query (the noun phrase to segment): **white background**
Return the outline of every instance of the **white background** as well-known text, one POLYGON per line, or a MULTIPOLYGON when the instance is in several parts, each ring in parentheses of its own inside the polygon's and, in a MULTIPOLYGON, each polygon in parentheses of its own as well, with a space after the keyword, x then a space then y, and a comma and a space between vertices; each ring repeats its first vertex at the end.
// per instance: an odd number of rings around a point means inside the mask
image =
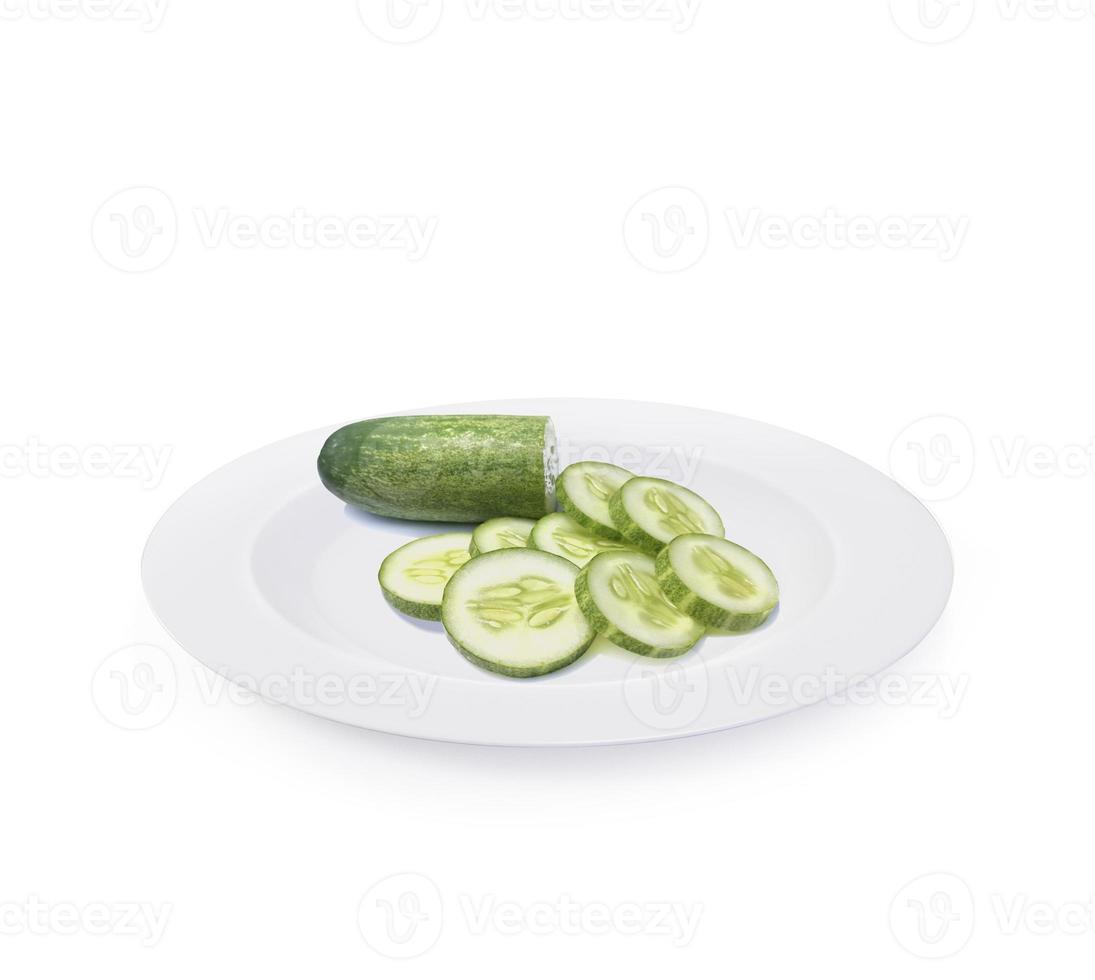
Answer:
POLYGON ((1090 230, 1095 219, 1091 124, 1093 9, 993 0, 917 12, 914 2, 701 2, 689 30, 660 18, 675 7, 546 0, 518 9, 449 0, 432 34, 409 44, 440 4, 428 1, 401 36, 379 4, 173 1, 156 30, 108 4, 5 0, 0 35, 4 379, 0 391, 4 649, 0 970, 18 977, 407 976, 550 977, 563 970, 640 977, 793 976, 823 968, 858 977, 1085 975, 1095 944, 1091 831, 1091 393, 1090 230), (197 669, 156 627, 140 595, 138 557, 157 516, 202 475, 251 449, 299 431, 415 406, 520 395, 605 396, 687 403, 765 420, 823 439, 897 476, 932 502, 956 552, 956 592, 940 626, 895 672, 966 685, 953 718, 931 703, 822 706, 742 731, 649 746, 571 751, 494 750, 425 743, 342 728, 286 709, 202 697, 197 669), (463 903, 557 904, 564 896, 590 910, 682 903, 703 911, 690 943, 652 932, 475 928, 463 903), (96 709, 91 680, 107 656, 136 642, 160 646, 178 670, 178 704, 157 728, 125 732, 96 709), (418 894, 433 947, 402 963, 366 945, 356 916, 374 883, 401 872, 429 878, 418 894), (286 218, 313 216, 437 219, 426 254, 345 242, 314 248, 286 218), (89 906, 169 908, 159 942, 86 923, 89 906), (901 243, 902 225, 966 228, 957 255, 901 243), (130 447, 169 457, 160 480, 123 464, 130 447), (746 237, 731 230, 752 212, 767 231, 746 237), (263 222, 267 240, 248 248, 247 221, 263 222), (841 247, 851 218, 862 247, 841 247))

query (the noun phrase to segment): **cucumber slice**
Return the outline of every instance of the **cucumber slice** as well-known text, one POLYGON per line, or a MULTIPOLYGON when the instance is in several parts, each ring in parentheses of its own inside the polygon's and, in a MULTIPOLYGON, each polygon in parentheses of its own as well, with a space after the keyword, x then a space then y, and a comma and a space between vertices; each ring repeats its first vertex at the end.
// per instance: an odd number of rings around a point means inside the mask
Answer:
POLYGON ((596 555, 605 551, 631 550, 629 545, 617 538, 611 539, 600 536, 588 530, 564 513, 555 513, 541 518, 535 525, 529 539, 529 546, 565 558, 581 568, 596 555))
POLYGON ((618 539, 620 535, 613 522, 609 509, 609 502, 614 493, 634 476, 629 471, 608 463, 592 462, 580 462, 567 467, 559 477, 556 489, 558 500, 564 512, 580 524, 600 536, 618 539))
POLYGON ((472 534, 470 550, 471 557, 506 548, 522 548, 527 546, 529 537, 536 522, 532 520, 521 518, 495 518, 480 525, 472 534))
POLYGON ((615 644, 637 654, 658 658, 677 656, 691 649, 704 633, 703 626, 671 604, 658 586, 654 558, 634 551, 602 553, 593 558, 579 574, 574 588, 579 606, 594 628, 615 644))
POLYGON ((702 498, 692 491, 671 482, 654 478, 636 477, 625 484, 614 494, 610 502, 610 510, 613 522, 623 537, 641 550, 654 554, 679 535, 696 533, 724 536, 724 526, 719 514, 702 498))
POLYGON ((756 628, 766 620, 779 601, 779 585, 770 568, 758 557, 744 548, 723 538, 700 534, 688 534, 677 537, 657 556, 656 565, 658 581, 666 595, 673 604, 709 628, 740 631, 756 628))
POLYGON ((577 605, 573 585, 579 569, 561 557, 529 549, 503 549, 473 558, 454 574, 444 593, 441 619, 452 643, 468 659, 482 668, 512 677, 525 678, 551 673, 575 662, 589 647, 596 635, 577 605))
POLYGON ((452 532, 416 539, 392 552, 383 562, 379 571, 379 581, 385 598, 398 611, 415 618, 434 621, 441 620, 442 600, 445 586, 456 571, 469 560, 471 534, 466 532, 452 532))

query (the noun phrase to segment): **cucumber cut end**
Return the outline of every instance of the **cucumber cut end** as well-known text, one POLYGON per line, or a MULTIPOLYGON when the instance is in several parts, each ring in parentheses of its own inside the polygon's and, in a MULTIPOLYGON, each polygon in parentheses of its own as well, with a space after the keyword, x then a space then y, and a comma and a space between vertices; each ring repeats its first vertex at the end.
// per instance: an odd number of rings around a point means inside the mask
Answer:
POLYGON ((552 420, 547 417, 545 424, 543 455, 544 491, 544 514, 556 511, 557 501, 556 486, 559 473, 559 466, 556 434, 552 420))

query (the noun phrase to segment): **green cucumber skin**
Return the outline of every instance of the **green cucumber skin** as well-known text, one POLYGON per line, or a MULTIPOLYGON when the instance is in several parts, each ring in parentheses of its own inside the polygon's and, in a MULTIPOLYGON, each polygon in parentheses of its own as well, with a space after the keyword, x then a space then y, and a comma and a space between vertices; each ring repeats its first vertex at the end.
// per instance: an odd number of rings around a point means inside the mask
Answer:
POLYGON ((624 504, 621 487, 609 500, 610 513, 621 537, 643 552, 652 556, 656 556, 666 544, 652 536, 635 522, 627 513, 624 504))
POLYGON ((453 416, 411 416, 371 419, 345 426, 328 437, 318 457, 318 471, 324 486, 342 501, 380 516, 422 521, 477 522, 504 515, 536 519, 555 509, 550 475, 545 474, 545 441, 549 418, 541 416, 453 416))
POLYGON ((557 499, 561 510, 589 531, 612 540, 622 540, 622 535, 617 528, 605 525, 588 516, 575 505, 566 491, 561 480, 556 487, 557 499))
POLYGON ((579 574, 575 582, 575 596, 580 609, 594 630, 616 645, 633 653, 653 659, 667 659, 680 656, 692 649, 701 637, 684 647, 675 649, 656 648, 642 642, 621 631, 605 617, 593 599, 588 581, 589 575, 588 564, 579 574))
POLYGON ((585 654, 596 637, 595 633, 590 639, 589 643, 566 657, 552 663, 522 668, 510 667, 481 658, 460 644, 452 635, 447 633, 450 642, 459 653, 476 666, 494 673, 517 679, 526 679, 543 676, 555 672, 573 664, 585 654))
POLYGON ((655 560, 656 576, 662 591, 673 605, 709 629, 743 632, 757 628, 765 622, 772 613, 771 609, 757 613, 734 613, 721 608, 697 595, 677 576, 671 565, 668 544, 658 554, 655 560))
POLYGON ((482 553, 476 544, 473 538, 469 545, 468 552, 469 550, 469 558, 474 558, 482 553))
POLYGON ((440 605, 434 605, 426 603, 418 603, 407 600, 391 592, 381 584, 381 590, 387 602, 397 611, 412 618, 427 621, 441 622, 442 610, 440 605))

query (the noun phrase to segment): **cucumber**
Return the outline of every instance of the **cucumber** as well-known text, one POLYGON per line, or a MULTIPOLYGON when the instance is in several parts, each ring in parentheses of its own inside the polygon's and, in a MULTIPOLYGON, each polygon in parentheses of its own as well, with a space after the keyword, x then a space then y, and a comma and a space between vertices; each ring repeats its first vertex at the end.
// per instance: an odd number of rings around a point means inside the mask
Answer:
POLYGON ((599 552, 616 550, 630 550, 629 546, 617 538, 612 539, 600 536, 588 530, 564 513, 554 513, 541 518, 533 527, 528 543, 530 547, 565 558, 581 568, 599 552))
POLYGON ((504 548, 522 548, 527 546, 530 534, 536 522, 529 519, 504 517, 490 520, 480 525, 472 534, 470 553, 472 557, 504 548))
POLYGON ((703 626, 671 604, 658 586, 654 558, 634 551, 602 553, 593 558, 579 574, 575 586, 575 593, 580 608, 595 629, 616 645, 640 655, 658 658, 677 656, 690 650, 703 635, 703 626))
POLYGON ((445 586, 456 571, 470 559, 471 534, 466 532, 451 532, 417 539, 399 548, 388 556, 381 565, 378 578, 385 598, 398 611, 415 618, 436 621, 441 619, 442 600, 445 586))
POLYGON ((559 503, 565 513, 580 524, 599 536, 619 539, 620 535, 610 514, 609 502, 614 493, 634 476, 631 472, 612 464, 597 462, 581 462, 568 466, 559 477, 557 489, 559 503))
POLYGON ((542 416, 441 415, 369 419, 339 429, 327 439, 319 455, 318 468, 322 483, 339 499, 377 515, 413 520, 477 523, 493 517, 512 516, 536 519, 555 510, 554 488, 557 460, 554 429, 550 419, 542 416))
POLYGON ((534 677, 556 671, 576 661, 589 647, 596 635, 577 605, 573 591, 578 568, 561 557, 529 549, 503 549, 473 558, 454 574, 443 594, 442 621, 452 643, 468 660, 490 671, 516 678, 534 677))
POLYGON ((766 620, 779 601, 779 585, 770 568, 758 557, 744 548, 723 538, 701 534, 688 534, 677 537, 659 553, 656 562, 657 578, 664 592, 673 604, 709 628, 738 631, 756 628, 766 620))
POLYGON ((613 496, 610 502, 611 517, 622 537, 643 551, 654 554, 679 535, 694 533, 709 534, 721 537, 725 534, 723 521, 713 507, 692 491, 668 481, 654 478, 636 477, 623 485, 613 496))

